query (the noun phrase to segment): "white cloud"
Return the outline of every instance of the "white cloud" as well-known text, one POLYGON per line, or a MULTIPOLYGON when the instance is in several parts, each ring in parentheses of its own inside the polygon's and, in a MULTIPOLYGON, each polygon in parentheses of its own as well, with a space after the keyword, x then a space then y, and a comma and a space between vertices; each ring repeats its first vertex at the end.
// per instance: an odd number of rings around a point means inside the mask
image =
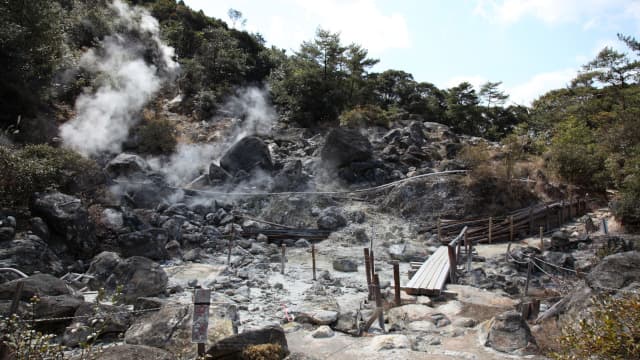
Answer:
POLYGON ((549 24, 581 22, 585 31, 600 24, 602 18, 615 18, 622 17, 640 19, 640 7, 637 2, 630 0, 477 0, 474 13, 495 22, 503 24, 512 24, 527 16, 535 18, 549 24))
POLYGON ((311 24, 336 32, 340 32, 344 42, 353 42, 361 45, 373 53, 378 54, 388 49, 407 48, 411 46, 408 27, 404 16, 399 13, 384 14, 374 0, 327 0, 322 2, 301 0, 296 0, 297 4, 306 11, 307 21, 311 24))
POLYGON ((227 13, 229 8, 240 10, 247 19, 247 30, 251 31, 257 29, 270 44, 281 48, 297 50, 302 41, 313 39, 316 30, 319 26, 333 32, 340 32, 343 43, 358 43, 376 56, 389 49, 409 48, 411 44, 408 26, 405 17, 399 12, 386 13, 375 0, 329 0, 323 1, 285 0, 257 3, 246 0, 186 0, 187 5, 197 10, 201 9, 208 15, 228 20, 227 13))
POLYGON ((477 92, 481 85, 487 82, 487 78, 479 75, 475 75, 467 76, 461 75, 463 76, 455 76, 449 79, 445 83, 445 88, 449 88, 457 86, 463 82, 467 82, 474 86, 477 92))
POLYGON ((577 69, 570 68, 562 70, 540 73, 535 75, 525 82, 521 84, 511 87, 506 91, 509 96, 510 94, 510 100, 515 103, 525 105, 530 105, 533 100, 551 90, 565 87, 577 74, 577 69))

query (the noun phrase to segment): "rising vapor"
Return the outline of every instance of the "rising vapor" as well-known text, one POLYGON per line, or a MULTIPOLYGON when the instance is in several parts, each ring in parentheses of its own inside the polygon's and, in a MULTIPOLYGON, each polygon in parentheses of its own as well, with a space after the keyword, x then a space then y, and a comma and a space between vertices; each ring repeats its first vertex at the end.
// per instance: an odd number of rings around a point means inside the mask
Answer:
POLYGON ((122 143, 127 137, 130 129, 137 122, 139 113, 165 80, 178 69, 178 64, 173 60, 174 50, 161 41, 158 21, 148 13, 146 9, 137 6, 131 7, 119 0, 115 0, 111 5, 117 17, 116 22, 118 27, 141 34, 136 40, 119 33, 104 38, 98 47, 89 50, 80 58, 80 66, 93 74, 106 77, 100 87, 94 92, 80 95, 75 103, 76 117, 61 126, 60 133, 64 144, 86 156, 94 155, 104 151, 116 153, 120 151, 122 143), (143 54, 147 46, 142 41, 143 36, 151 41, 151 46, 155 47, 159 55, 154 64, 148 64, 144 59, 143 54))

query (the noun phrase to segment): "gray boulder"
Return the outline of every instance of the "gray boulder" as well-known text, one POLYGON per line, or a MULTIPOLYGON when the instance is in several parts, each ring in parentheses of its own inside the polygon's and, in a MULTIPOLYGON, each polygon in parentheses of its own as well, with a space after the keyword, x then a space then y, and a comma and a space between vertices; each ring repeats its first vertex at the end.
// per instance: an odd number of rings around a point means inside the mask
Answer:
POLYGON ((151 228, 118 236, 118 243, 121 253, 124 257, 139 256, 143 256, 155 260, 163 260, 168 259, 168 254, 165 247, 168 241, 168 234, 167 230, 160 228, 151 228))
POLYGON ((628 251, 607 256, 597 265, 591 270, 587 276, 587 282, 591 288, 605 287, 606 288, 621 289, 634 282, 640 282, 640 252, 636 251, 628 251))
POLYGON ((80 258, 90 258, 93 254, 97 245, 94 228, 93 224, 89 221, 88 212, 82 204, 80 199, 75 197, 58 192, 48 192, 46 193, 36 193, 30 205, 31 212, 35 215, 41 217, 46 223, 54 235, 56 235, 66 246, 69 253, 80 258))
POLYGON ((343 227, 347 225, 346 219, 343 214, 341 210, 337 207, 332 206, 323 210, 320 214, 318 218, 317 223, 318 229, 324 230, 328 230, 333 231, 343 227))
POLYGON ((117 253, 104 251, 94 257, 91 262, 86 273, 92 277, 89 283, 89 287, 93 290, 97 290, 105 286, 106 281, 110 277, 117 266, 122 262, 122 258, 117 253))
POLYGON ((345 258, 341 258, 339 259, 333 260, 333 269, 337 271, 346 272, 357 272, 357 262, 351 259, 345 258))
POLYGON ((234 174, 241 170, 249 172, 256 168, 258 168, 269 171, 273 170, 273 164, 270 152, 268 146, 259 138, 254 136, 250 136, 241 139, 230 148, 222 157, 220 161, 220 166, 229 173, 234 174))
POLYGON ((133 321, 133 314, 125 307, 102 304, 88 303, 82 303, 76 310, 74 316, 79 320, 66 328, 63 337, 63 342, 65 346, 76 347, 82 342, 86 341, 87 337, 95 330, 96 324, 100 331, 98 335, 100 338, 109 337, 115 337, 127 330, 133 321), (95 320, 101 320, 97 324, 95 320))
POLYGON ((117 178, 122 177, 130 179, 145 177, 151 170, 151 168, 147 162, 139 156, 134 154, 121 153, 113 159, 106 165, 105 170, 106 173, 113 178, 117 178))
POLYGON ((529 349, 535 348, 535 341, 527 324, 518 311, 509 311, 504 313, 497 315, 491 322, 489 331, 485 346, 489 346, 498 351, 508 353, 516 351, 525 351, 529 349))
POLYGON ((62 275, 65 270, 61 261, 58 257, 49 247, 45 241, 35 235, 25 235, 10 241, 4 242, 0 242, 0 267, 6 267, 15 268, 28 274, 36 272, 49 273, 57 275, 62 275))
POLYGON ((36 295, 41 297, 48 296, 71 295, 71 292, 64 281, 49 274, 36 274, 26 278, 14 280, 0 285, 0 300, 11 300, 16 292, 19 283, 23 283, 23 287, 22 294, 20 298, 23 301, 29 301, 32 297, 36 295))
POLYGON ((324 145, 321 150, 320 154, 323 161, 337 167, 341 167, 355 161, 364 161, 369 160, 372 156, 372 146, 368 139, 362 135, 356 130, 340 128, 334 128, 327 134, 324 145))
POLYGON ((124 260, 115 267, 112 275, 107 280, 106 284, 110 289, 114 289, 119 285, 123 285, 122 293, 122 297, 125 303, 133 304, 138 297, 146 297, 164 294, 166 290, 168 281, 168 277, 164 270, 158 264, 147 258, 138 256, 134 256, 124 260))

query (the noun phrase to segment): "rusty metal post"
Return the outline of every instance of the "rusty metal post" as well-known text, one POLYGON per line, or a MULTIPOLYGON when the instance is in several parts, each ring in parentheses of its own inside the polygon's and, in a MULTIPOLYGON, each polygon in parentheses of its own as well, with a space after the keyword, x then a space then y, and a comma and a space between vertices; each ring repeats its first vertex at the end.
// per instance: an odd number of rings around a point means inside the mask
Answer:
POLYGON ((457 262, 455 251, 455 247, 449 244, 450 245, 447 245, 448 250, 448 254, 450 266, 449 274, 451 284, 455 284, 457 280, 456 278, 457 262))
POLYGON ((540 249, 542 253, 544 250, 544 234, 543 230, 544 230, 543 226, 541 226, 539 227, 540 243, 540 249))
POLYGON ((369 301, 373 299, 372 282, 372 276, 370 260, 370 252, 368 248, 364 248, 365 268, 367 284, 368 294, 368 299, 369 301))
POLYGON ((311 244, 312 262, 312 267, 313 279, 315 282, 316 278, 316 264, 315 249, 315 245, 313 244, 311 244))
POLYGON ((369 251, 370 267, 370 271, 372 282, 373 280, 373 276, 376 272, 375 269, 374 252, 372 248, 369 251))
POLYGON ((285 271, 285 264, 286 260, 285 256, 286 250, 286 245, 283 243, 281 246, 281 274, 284 275, 285 271))
POLYGON ((385 328, 384 325, 383 304, 383 303, 380 286, 379 278, 378 274, 374 274, 373 278, 375 291, 376 304, 376 308, 381 310, 380 311, 378 319, 380 328, 384 331, 385 328))
POLYGON ((489 217, 488 234, 488 243, 491 244, 492 242, 492 238, 493 222, 493 218, 491 217, 489 217))
POLYGON ((400 282, 400 277, 399 262, 394 260, 393 265, 394 280, 395 290, 395 303, 396 307, 401 305, 400 282))
POLYGON ((24 281, 18 281, 17 284, 16 288, 16 292, 15 292, 10 306, 9 315, 13 315, 13 314, 17 313, 24 286, 24 281))

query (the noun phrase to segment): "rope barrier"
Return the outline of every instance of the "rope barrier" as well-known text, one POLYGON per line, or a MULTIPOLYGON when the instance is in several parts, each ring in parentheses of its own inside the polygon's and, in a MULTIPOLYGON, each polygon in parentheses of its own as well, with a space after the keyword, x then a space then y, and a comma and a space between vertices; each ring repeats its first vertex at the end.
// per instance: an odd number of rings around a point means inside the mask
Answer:
MULTIPOLYGON (((164 187, 175 190, 187 191, 210 195, 219 196, 281 196, 304 195, 344 195, 358 193, 363 193, 381 190, 407 182, 422 178, 428 177, 466 173, 468 170, 449 170, 447 171, 437 172, 419 175, 377 186, 362 189, 338 191, 326 191, 304 192, 266 192, 262 193, 248 192, 227 192, 192 189, 166 185, 164 187)), ((118 180, 113 181, 118 184, 143 185, 148 185, 152 183, 137 182, 118 180)))

